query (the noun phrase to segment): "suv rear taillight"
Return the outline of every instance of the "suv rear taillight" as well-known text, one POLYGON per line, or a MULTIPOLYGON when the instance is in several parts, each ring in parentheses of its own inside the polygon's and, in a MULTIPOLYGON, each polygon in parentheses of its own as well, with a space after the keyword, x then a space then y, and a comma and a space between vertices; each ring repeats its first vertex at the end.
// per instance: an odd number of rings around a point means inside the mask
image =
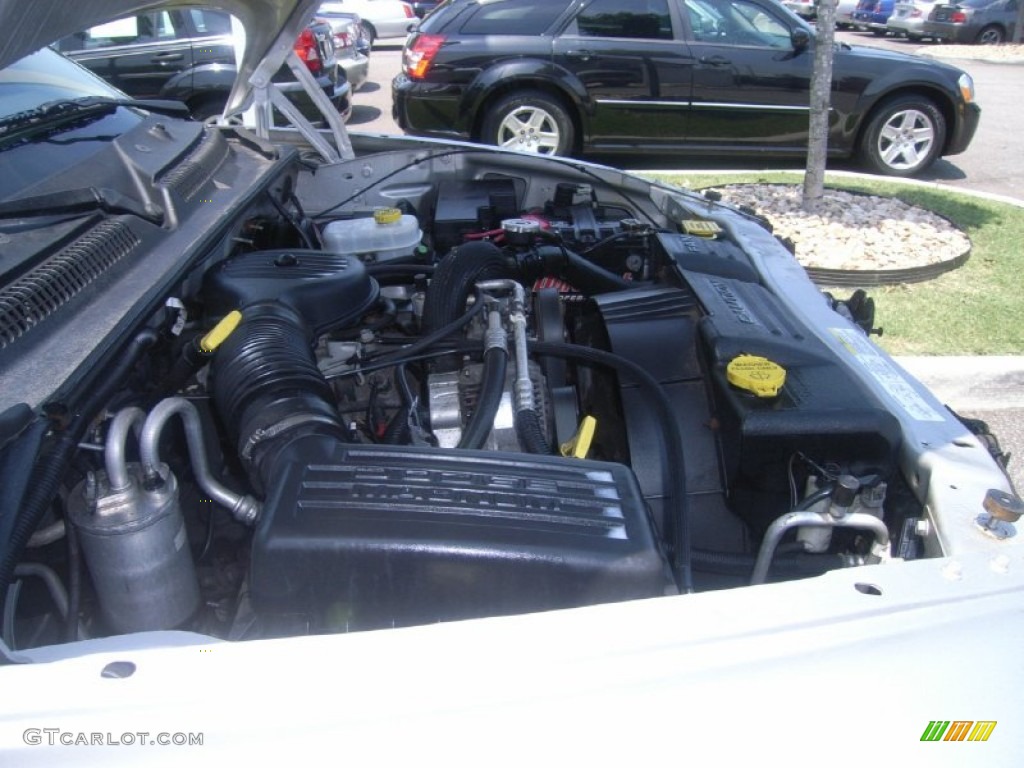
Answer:
POLYGON ((419 34, 414 37, 405 48, 403 55, 403 68, 406 74, 410 79, 417 80, 423 79, 429 70, 434 58, 446 40, 445 36, 441 35, 419 34))
POLYGON ((294 46, 294 51, 305 64, 312 74, 317 75, 322 71, 323 65, 313 31, 307 28, 299 35, 294 46))
POLYGON ((416 18, 416 15, 411 5, 407 3, 403 3, 403 10, 407 18, 416 18))
POLYGON ((966 14, 962 11, 957 10, 953 12, 950 16, 949 21, 955 24, 961 24, 966 22, 967 18, 966 14))

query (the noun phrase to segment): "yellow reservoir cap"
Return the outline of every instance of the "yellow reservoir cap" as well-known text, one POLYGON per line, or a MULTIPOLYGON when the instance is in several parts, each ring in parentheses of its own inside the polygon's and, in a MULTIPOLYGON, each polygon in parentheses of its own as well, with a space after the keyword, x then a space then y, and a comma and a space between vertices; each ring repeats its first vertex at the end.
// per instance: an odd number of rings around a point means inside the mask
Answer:
POLYGON ((242 319, 241 311, 235 310, 226 315, 222 320, 201 339, 200 344, 200 350, 204 353, 211 353, 219 347, 237 327, 242 319))
POLYGON ((785 383, 786 377, 786 370, 779 365, 763 357, 751 355, 739 355, 729 362, 726 369, 727 379, 732 385, 749 392, 759 397, 768 398, 777 396, 785 383))
POLYGON ((722 231, 721 227, 716 222, 707 220, 684 220, 682 223, 685 233, 706 238, 713 238, 722 231))
POLYGON ((401 221, 402 215, 401 211, 396 208, 389 207, 387 208, 379 208, 374 211, 373 217, 375 222, 379 225, 395 224, 401 221))

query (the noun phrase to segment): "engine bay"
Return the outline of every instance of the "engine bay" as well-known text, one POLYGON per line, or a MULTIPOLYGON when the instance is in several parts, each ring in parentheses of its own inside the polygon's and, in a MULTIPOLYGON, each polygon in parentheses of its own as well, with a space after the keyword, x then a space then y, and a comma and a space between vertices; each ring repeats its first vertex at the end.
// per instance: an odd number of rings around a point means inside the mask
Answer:
POLYGON ((228 640, 362 630, 540 611, 814 576, 831 569, 919 554, 913 523, 922 510, 898 472, 901 424, 763 284, 743 249, 698 203, 666 214, 579 172, 540 181, 505 164, 462 164, 437 174, 439 158, 427 152, 387 173, 360 160, 311 181, 299 161, 229 222, 227 238, 200 246, 191 268, 148 321, 145 342, 125 353, 124 377, 70 452, 57 498, 33 530, 4 619, 4 637, 11 647, 137 631, 185 628, 228 640), (339 203, 320 203, 331 184, 358 188, 360 175, 374 179, 339 203))

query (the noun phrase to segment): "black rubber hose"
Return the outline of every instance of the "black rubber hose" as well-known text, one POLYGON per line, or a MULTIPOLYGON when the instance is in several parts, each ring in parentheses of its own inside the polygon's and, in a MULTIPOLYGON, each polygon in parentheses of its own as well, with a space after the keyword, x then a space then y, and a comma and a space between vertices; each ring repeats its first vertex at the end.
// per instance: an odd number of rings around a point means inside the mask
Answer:
POLYGON ((425 298, 422 321, 424 330, 428 333, 448 325, 464 314, 466 302, 473 290, 476 283, 483 280, 515 278, 518 270, 493 243, 482 241, 473 241, 459 246, 441 260, 435 270, 425 298))
POLYGON ((185 343, 178 358, 162 381, 162 391, 172 394, 176 392, 209 361, 210 355, 203 351, 200 344, 204 334, 197 334, 185 343))
POLYGON ((508 359, 507 351, 498 346, 487 350, 484 356, 484 375, 477 403, 458 444, 459 448, 477 449, 482 448, 493 426, 505 387, 508 359))
POLYGON ((650 396, 649 402, 656 412, 658 423, 662 428, 658 433, 665 457, 663 464, 663 481, 670 492, 668 519, 671 523, 670 537, 673 544, 673 565, 682 591, 693 592, 689 511, 685 471, 683 441, 674 412, 659 382, 646 370, 632 361, 609 352, 573 344, 546 342, 530 342, 530 349, 534 354, 564 357, 582 363, 596 365, 628 373, 650 396))
POLYGON ((522 256, 522 266, 528 278, 542 277, 538 270, 547 273, 553 273, 564 279, 584 294, 591 295, 635 288, 636 284, 590 261, 586 258, 565 247, 557 237, 551 236, 547 238, 556 244, 538 246, 532 254, 528 252, 522 256))
POLYGON ((484 303, 478 300, 475 305, 463 314, 446 325, 441 327, 407 346, 373 359, 377 367, 385 367, 389 363, 410 360, 420 352, 427 349, 440 342, 467 325, 478 315, 483 311, 484 303))
MULTIPOLYGON (((0 563, 0 616, 16 564, 20 561, 27 543, 55 496, 79 443, 85 434, 94 416, 109 400, 144 352, 157 341, 157 333, 150 329, 144 329, 135 336, 112 370, 108 372, 88 390, 90 394, 80 404, 67 426, 50 447, 34 464, 27 489, 15 515, 13 528, 5 545, 0 563)), ((35 429, 45 429, 43 425, 35 429)))
POLYGON ((835 484, 828 484, 808 496, 798 503, 793 511, 807 511, 820 502, 830 498, 835 490, 835 484))
POLYGON ((218 348, 211 365, 211 379, 214 402, 229 432, 237 441, 240 456, 255 483, 268 483, 273 462, 266 460, 297 429, 323 432, 345 440, 347 434, 334 406, 333 392, 319 368, 312 347, 312 332, 295 311, 277 302, 266 302, 246 306, 242 323, 218 348))
POLYGON ((81 550, 77 532, 71 523, 69 516, 65 512, 65 529, 68 563, 68 613, 64 636, 65 642, 75 642, 78 638, 78 627, 81 602, 82 583, 81 574, 81 550))
POLYGON ((408 442, 410 432, 409 423, 409 419, 411 412, 411 407, 407 405, 403 405, 397 412, 389 422, 382 438, 383 444, 393 445, 404 444, 408 442))
POLYGON ((579 290, 588 295, 618 291, 635 288, 635 284, 593 263, 571 251, 566 250, 567 262, 562 276, 572 285, 579 290))
POLYGON ((525 409, 516 412, 514 420, 516 432, 521 449, 531 454, 551 454, 551 448, 543 431, 539 417, 536 411, 532 409, 525 409))

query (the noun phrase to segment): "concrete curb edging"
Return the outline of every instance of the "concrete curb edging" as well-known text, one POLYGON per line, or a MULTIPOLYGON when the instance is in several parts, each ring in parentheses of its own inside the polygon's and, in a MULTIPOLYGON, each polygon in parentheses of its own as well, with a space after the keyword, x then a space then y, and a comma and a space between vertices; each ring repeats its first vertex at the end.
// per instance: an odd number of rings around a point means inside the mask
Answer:
POLYGON ((934 357, 903 356, 895 358, 896 362, 925 385, 942 401, 960 409, 972 411, 981 411, 1014 408, 1024 408, 1024 356, 956 356, 934 357))
MULTIPOLYGON (((887 182, 925 188, 998 202, 1024 208, 1024 200, 982 191, 965 189, 938 182, 907 178, 885 176, 851 171, 829 170, 826 174, 826 185, 829 177, 835 177, 876 182, 887 182)), ((624 170, 624 173, 641 176, 656 174, 677 175, 736 175, 769 174, 791 175, 802 178, 805 174, 804 170, 786 169, 773 170, 769 169, 752 170, 748 169, 733 169, 725 170, 703 169, 689 171, 677 169, 642 169, 638 170, 624 170)))

